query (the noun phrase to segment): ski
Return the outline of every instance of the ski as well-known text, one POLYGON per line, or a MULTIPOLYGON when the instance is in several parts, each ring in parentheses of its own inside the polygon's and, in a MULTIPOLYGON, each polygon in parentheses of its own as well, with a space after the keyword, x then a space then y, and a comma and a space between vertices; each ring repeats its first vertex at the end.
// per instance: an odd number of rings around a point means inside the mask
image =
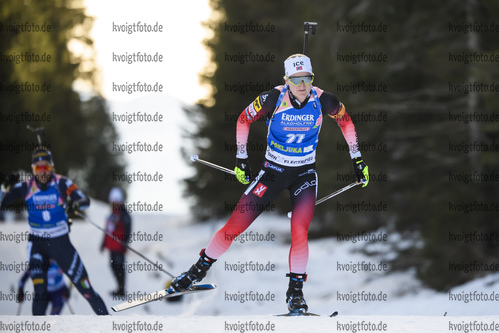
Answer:
MULTIPOLYGON (((274 316, 291 317, 310 316, 324 316, 326 315, 322 315, 308 312, 301 313, 299 312, 295 313, 291 312, 289 313, 276 315, 274 316)), ((327 315, 327 317, 335 317, 338 315, 338 311, 334 311, 331 315, 327 315)))
POLYGON ((177 297, 186 294, 195 293, 203 291, 214 290, 217 286, 213 284, 203 284, 199 285, 195 285, 185 291, 181 292, 168 293, 168 291, 164 289, 145 295, 142 297, 129 301, 110 307, 114 312, 118 312, 122 311, 141 305, 148 303, 166 298, 177 297))

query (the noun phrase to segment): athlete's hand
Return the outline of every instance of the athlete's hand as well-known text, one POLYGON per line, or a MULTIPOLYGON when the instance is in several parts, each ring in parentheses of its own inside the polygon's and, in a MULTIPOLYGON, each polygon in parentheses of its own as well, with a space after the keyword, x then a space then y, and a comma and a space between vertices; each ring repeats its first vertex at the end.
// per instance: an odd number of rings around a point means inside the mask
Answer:
POLYGON ((245 159, 241 159, 237 158, 236 165, 234 170, 236 177, 240 183, 247 185, 251 180, 251 171, 249 163, 247 158, 245 159))
POLYGON ((367 186, 369 179, 368 167, 363 161, 361 157, 357 157, 353 159, 352 158, 354 172, 357 179, 357 182, 362 182, 363 184, 362 188, 363 187, 367 186))
POLYGON ((79 210, 79 202, 77 201, 68 200, 66 209, 66 213, 68 216, 69 217, 76 215, 75 212, 79 210))
POLYGON ((18 173, 12 172, 10 174, 6 176, 2 184, 2 186, 5 190, 9 190, 10 187, 16 184, 20 180, 20 176, 18 173))

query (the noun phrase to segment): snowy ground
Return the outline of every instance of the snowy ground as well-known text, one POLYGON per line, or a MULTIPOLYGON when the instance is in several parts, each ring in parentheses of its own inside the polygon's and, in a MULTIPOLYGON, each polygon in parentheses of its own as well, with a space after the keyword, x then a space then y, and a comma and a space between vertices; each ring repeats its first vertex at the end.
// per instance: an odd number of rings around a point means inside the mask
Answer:
MULTIPOLYGON (((304 290, 311 312, 329 314, 336 310, 341 314, 335 318, 280 318, 272 316, 286 311, 284 296, 287 286, 287 259, 289 247, 289 222, 286 218, 263 214, 246 232, 247 242, 235 241, 229 251, 213 266, 204 282, 217 284, 216 291, 185 296, 179 303, 160 301, 121 312, 105 318, 95 316, 84 298, 74 290, 69 302, 76 315, 71 315, 68 308, 64 309, 63 316, 35 318, 31 316, 31 303, 25 301, 21 306, 21 316, 15 316, 20 306, 12 301, 14 288, 22 272, 9 269, 26 261, 26 242, 15 242, 0 237, 0 331, 34 331, 67 332, 153 331, 170 332, 244 332, 261 331, 326 332, 337 331, 354 332, 377 331, 396 332, 499 331, 496 301, 451 301, 448 293, 438 293, 421 287, 411 272, 390 274, 357 271, 340 271, 337 265, 349 265, 360 262, 376 265, 382 263, 380 258, 366 257, 354 251, 363 243, 340 242, 335 238, 310 241, 309 277, 304 290), (369 295, 380 299, 355 301, 354 297, 369 295), (242 266, 250 270, 242 272, 242 266), (264 271, 254 271, 258 267, 264 271)), ((163 240, 155 242, 137 241, 130 245, 174 275, 186 269, 196 260, 199 250, 206 246, 214 232, 223 225, 224 221, 215 221, 201 225, 189 224, 186 217, 174 217, 133 214, 133 231, 162 236, 163 240)), ((107 253, 101 254, 98 250, 104 234, 87 222, 77 222, 73 227, 70 237, 81 256, 90 275, 90 281, 109 307, 123 302, 109 295, 116 285, 109 266, 107 253)), ((127 263, 132 272, 128 274, 127 289, 130 298, 135 293, 148 293, 161 289, 170 278, 150 265, 137 255, 129 253, 127 263)), ((497 273, 453 289, 451 293, 460 297, 471 292, 497 294, 497 285, 488 282, 499 280, 497 273)), ((87 217, 102 226, 108 211, 107 205, 94 201, 87 217)), ((26 223, 9 222, 0 225, 3 236, 19 234, 27 229, 26 223)), ((31 291, 33 286, 29 282, 25 290, 31 291)))

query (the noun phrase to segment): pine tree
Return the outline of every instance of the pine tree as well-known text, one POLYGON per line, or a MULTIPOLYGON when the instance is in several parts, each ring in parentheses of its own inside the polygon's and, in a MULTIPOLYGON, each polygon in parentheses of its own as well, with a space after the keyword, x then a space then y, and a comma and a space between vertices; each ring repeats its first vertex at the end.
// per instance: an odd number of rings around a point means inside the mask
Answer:
POLYGON ((0 5, 0 22, 4 28, 0 34, 0 52, 4 59, 11 59, 0 63, 0 82, 3 88, 0 92, 0 101, 2 118, 0 136, 0 159, 2 163, 2 176, 19 169, 30 172, 30 159, 32 151, 37 144, 36 136, 27 129, 27 125, 34 127, 44 127, 45 131, 44 143, 52 149, 56 172, 73 177, 76 183, 84 190, 100 199, 105 200, 112 181, 111 171, 115 169, 123 170, 124 166, 120 156, 110 154, 105 157, 99 155, 107 151, 102 140, 115 137, 116 132, 108 115, 105 101, 98 94, 98 83, 95 77, 96 67, 92 54, 94 45, 89 35, 93 20, 85 14, 85 8, 81 7, 78 1, 69 0, 59 1, 23 1, 5 0, 0 5), (85 82, 92 92, 91 96, 84 99, 73 87, 76 82, 85 82), (15 91, 16 87, 25 83, 47 89, 41 92, 25 91, 15 91), (70 45, 81 45, 88 53, 80 54, 70 49, 70 45), (19 55, 28 54, 32 56, 31 60, 20 60, 19 55), (44 61, 33 61, 33 55, 39 59, 43 57, 44 61), (26 22, 32 30, 23 30, 26 22), (44 29, 37 32, 32 29, 44 29))

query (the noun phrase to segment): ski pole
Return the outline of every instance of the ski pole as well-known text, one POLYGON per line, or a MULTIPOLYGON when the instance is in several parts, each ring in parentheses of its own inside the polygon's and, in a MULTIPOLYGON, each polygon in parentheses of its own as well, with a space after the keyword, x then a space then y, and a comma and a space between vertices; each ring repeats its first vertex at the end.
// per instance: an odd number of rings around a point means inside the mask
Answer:
POLYGON ((205 161, 201 159, 199 159, 198 155, 193 155, 189 158, 194 162, 198 162, 211 167, 222 171, 230 174, 235 175, 235 173, 234 171, 210 162, 205 161))
POLYGON ((19 304, 17 312, 17 316, 20 316, 21 312, 22 304, 24 302, 19 302, 19 304))
MULTIPOLYGON (((324 197, 319 200, 317 200, 315 204, 316 206, 325 201, 341 193, 346 191, 351 188, 361 184, 363 184, 362 180, 361 182, 354 182, 332 193, 324 197)), ((291 212, 288 212, 288 217, 291 218, 292 214, 291 212)))
POLYGON ((75 313, 69 303, 67 299, 65 303, 69 310, 72 315, 76 314, 75 313))
POLYGON ((68 289, 68 297, 65 298, 65 303, 67 306, 71 314, 74 315, 75 313, 69 303, 69 299, 71 294, 71 289, 72 289, 74 285, 72 281, 70 281, 70 285, 68 289))
POLYGON ((173 278, 175 277, 170 273, 140 253, 129 246, 125 243, 118 239, 96 224, 77 211, 75 211, 75 214, 82 217, 83 219, 91 224, 100 230, 113 239, 139 256, 153 265, 161 271, 173 278))
MULTIPOLYGON (((17 312, 17 316, 20 316, 21 312, 22 304, 24 300, 24 297, 22 301, 20 300, 19 296, 16 296, 16 301, 19 305, 18 306, 17 312)), ((15 293, 15 287, 11 285, 10 287, 11 293, 15 293)), ((24 289, 23 292, 24 294, 24 289)), ((19 295, 18 293, 17 295, 19 295)))

